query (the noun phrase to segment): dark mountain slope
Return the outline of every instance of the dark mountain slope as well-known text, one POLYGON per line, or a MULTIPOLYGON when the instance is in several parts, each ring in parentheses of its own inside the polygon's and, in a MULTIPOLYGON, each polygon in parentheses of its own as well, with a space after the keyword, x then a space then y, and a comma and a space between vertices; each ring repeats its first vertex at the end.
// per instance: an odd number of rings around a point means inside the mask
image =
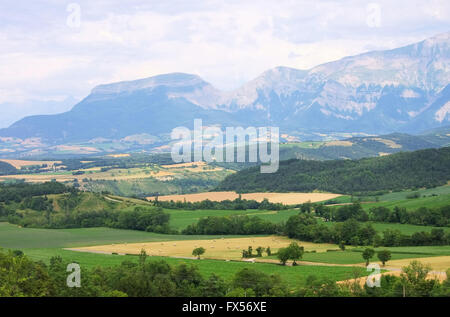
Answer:
POLYGON ((350 194, 354 193, 404 189, 436 186, 446 184, 450 177, 450 146, 439 149, 431 149, 405 153, 399 153, 381 157, 352 160, 311 161, 294 159, 280 162, 279 170, 272 174, 261 174, 259 166, 240 171, 228 177, 218 186, 217 190, 233 190, 241 192, 256 192, 260 191, 285 192, 289 191, 306 192, 318 190, 350 194))

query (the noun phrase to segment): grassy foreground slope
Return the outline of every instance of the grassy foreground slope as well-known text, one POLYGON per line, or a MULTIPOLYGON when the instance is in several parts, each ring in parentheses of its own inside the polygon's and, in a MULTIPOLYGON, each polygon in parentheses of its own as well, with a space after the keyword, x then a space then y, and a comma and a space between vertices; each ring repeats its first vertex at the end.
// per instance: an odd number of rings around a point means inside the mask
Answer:
POLYGON ((412 188, 432 187, 444 185, 450 178, 450 146, 439 149, 431 149, 405 153, 398 153, 387 156, 357 160, 310 161, 304 160, 289 160, 280 162, 279 170, 275 173, 269 174, 260 173, 259 167, 249 168, 228 176, 217 188, 217 190, 232 190, 240 192, 252 192, 261 191, 284 192, 289 191, 308 192, 316 190, 347 194, 407 189, 412 188))
MULTIPOLYGON (((377 202, 363 203, 363 209, 369 209, 373 207, 385 207, 391 209, 395 207, 405 208, 409 210, 412 209, 417 209, 421 207, 433 208, 446 206, 450 204, 450 194, 443 194, 439 195, 435 194, 437 196, 430 196, 432 195, 411 199, 387 200, 377 202)), ((445 186, 448 187, 450 190, 450 186, 445 186)))

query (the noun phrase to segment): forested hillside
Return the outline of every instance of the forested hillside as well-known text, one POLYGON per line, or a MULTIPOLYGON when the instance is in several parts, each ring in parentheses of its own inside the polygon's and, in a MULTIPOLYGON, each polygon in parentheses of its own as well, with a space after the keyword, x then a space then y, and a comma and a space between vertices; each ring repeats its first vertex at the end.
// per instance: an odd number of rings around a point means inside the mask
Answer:
POLYGON ((294 159, 280 162, 279 170, 272 174, 262 174, 259 167, 253 167, 228 176, 217 188, 217 190, 234 190, 240 192, 257 192, 262 191, 285 192, 291 191, 306 192, 317 190, 328 191, 338 193, 352 194, 383 191, 437 186, 445 184, 450 178, 450 146, 439 149, 431 149, 405 153, 399 153, 381 157, 356 160, 343 160, 321 161, 298 160, 294 159))

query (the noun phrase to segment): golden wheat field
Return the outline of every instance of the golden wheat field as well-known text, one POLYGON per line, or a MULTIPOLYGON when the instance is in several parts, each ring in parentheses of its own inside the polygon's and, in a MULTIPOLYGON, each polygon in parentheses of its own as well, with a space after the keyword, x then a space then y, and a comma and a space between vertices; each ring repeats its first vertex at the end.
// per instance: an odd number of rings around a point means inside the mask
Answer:
MULTIPOLYGON (((409 265, 411 261, 416 260, 426 265, 428 265, 435 271, 445 271, 449 269, 450 269, 450 256, 438 256, 434 257, 430 257, 413 259, 409 258, 410 259, 393 260, 386 263, 386 266, 390 268, 401 268, 409 265)), ((381 265, 381 262, 375 262, 377 263, 381 265)))
MULTIPOLYGON (((9 179, 23 179, 27 182, 34 182, 38 183, 43 182, 47 182, 53 180, 53 179, 59 182, 69 182, 75 179, 81 181, 86 178, 96 180, 127 180, 147 178, 151 177, 156 178, 160 178, 170 176, 174 174, 166 171, 153 171, 146 173, 143 171, 135 171, 132 169, 130 169, 131 173, 128 173, 129 170, 118 170, 103 172, 95 172, 91 174, 76 175, 68 174, 53 174, 55 173, 47 174, 31 174, 9 175, 0 176, 0 180, 9 179)), ((81 170, 87 172, 92 172, 96 170, 96 168, 91 169, 81 170)))
MULTIPOLYGON (((242 199, 261 201, 266 198, 272 203, 295 204, 299 204, 307 202, 317 202, 331 199, 342 196, 338 194, 326 193, 248 193, 241 195, 242 199)), ((239 196, 236 192, 227 191, 223 192, 208 192, 191 194, 159 196, 158 201, 176 201, 199 202, 208 199, 212 201, 236 200, 239 196)), ((148 197, 147 200, 154 200, 156 197, 148 197)))
POLYGON ((209 240, 189 240, 162 242, 141 243, 115 244, 85 247, 73 249, 71 250, 100 253, 137 254, 139 254, 143 248, 148 255, 159 256, 186 257, 192 257, 192 250, 198 247, 203 247, 206 251, 202 258, 233 260, 241 259, 242 255, 242 250, 246 249, 251 245, 256 255, 256 249, 260 246, 265 248, 270 247, 272 252, 276 252, 280 248, 288 246, 291 242, 295 241, 305 248, 306 251, 316 250, 316 252, 324 252, 328 249, 336 248, 336 245, 328 244, 319 244, 308 242, 301 242, 284 237, 274 236, 268 236, 266 237, 228 238, 209 240))
MULTIPOLYGON (((81 175, 73 175, 69 172, 46 173, 9 175, 0 176, 0 180, 13 179, 22 179, 26 181, 35 183, 46 182, 53 180, 60 182, 70 182, 76 179, 80 182, 84 179, 101 180, 110 180, 125 181, 148 178, 155 178, 161 180, 166 180, 175 175, 175 174, 185 176, 186 173, 206 173, 222 171, 226 169, 219 167, 212 167, 201 161, 202 164, 191 163, 162 166, 155 165, 148 168, 112 169, 101 173, 101 167, 95 167, 77 170, 85 173, 81 175)), ((54 161, 32 161, 10 160, 3 160, 16 166, 38 165, 47 164, 51 166, 56 163, 61 163, 54 161)))
POLYGON ((205 166, 207 165, 206 162, 202 161, 197 161, 199 162, 193 162, 181 163, 169 165, 161 165, 161 167, 170 169, 173 168, 180 168, 196 166, 205 166))
POLYGON ((19 169, 26 166, 33 166, 37 165, 41 166, 45 164, 51 167, 55 164, 61 164, 61 161, 30 161, 24 160, 4 159, 0 159, 0 161, 2 161, 11 165, 17 169, 19 169))

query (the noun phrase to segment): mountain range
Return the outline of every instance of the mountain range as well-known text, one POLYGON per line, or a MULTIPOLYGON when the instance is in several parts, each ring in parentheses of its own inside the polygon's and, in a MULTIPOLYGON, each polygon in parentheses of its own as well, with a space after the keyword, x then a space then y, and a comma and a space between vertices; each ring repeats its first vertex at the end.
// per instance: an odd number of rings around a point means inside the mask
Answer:
POLYGON ((196 75, 177 73, 166 74, 139 80, 101 85, 94 88, 88 96, 67 112, 53 115, 41 115, 25 117, 5 129, 0 129, 0 145, 7 140, 32 140, 42 145, 49 146, 106 140, 132 139, 143 135, 158 139, 179 125, 192 128, 195 117, 203 119, 203 125, 238 126, 279 126, 281 132, 299 136, 306 133, 346 133, 385 134, 394 132, 415 133, 448 125, 450 121, 450 32, 414 44, 390 50, 369 52, 320 65, 308 70, 301 70, 285 67, 271 69, 236 90, 228 92, 220 91, 196 75))

